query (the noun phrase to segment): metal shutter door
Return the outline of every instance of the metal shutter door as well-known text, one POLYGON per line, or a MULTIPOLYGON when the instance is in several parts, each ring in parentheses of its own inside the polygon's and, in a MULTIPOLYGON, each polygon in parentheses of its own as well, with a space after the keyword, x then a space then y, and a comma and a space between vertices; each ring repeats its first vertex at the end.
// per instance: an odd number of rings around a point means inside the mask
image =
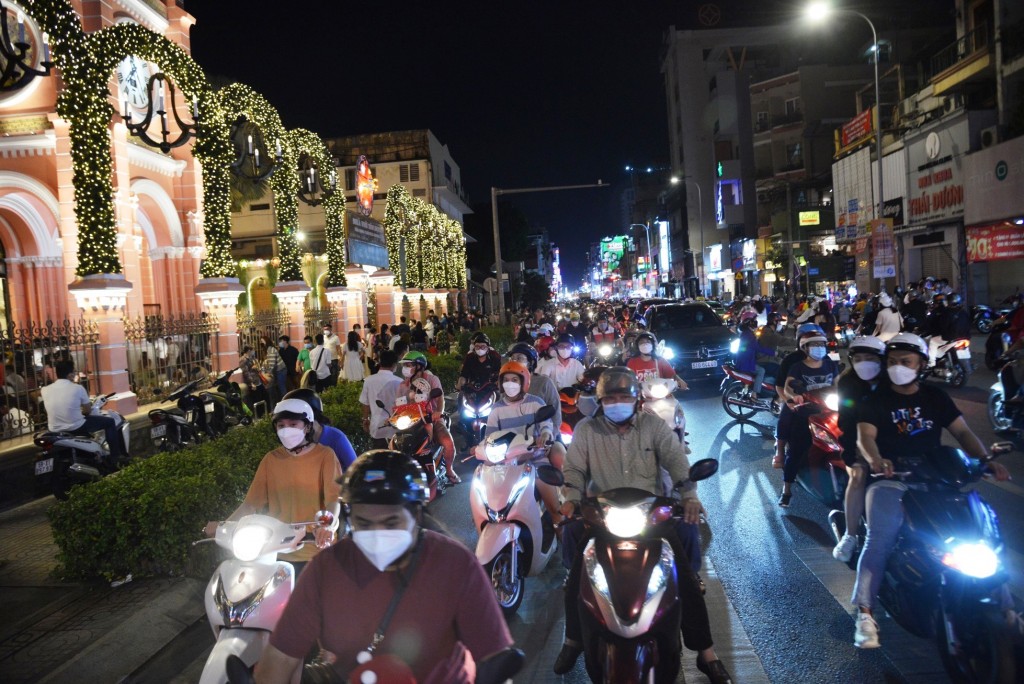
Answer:
POLYGON ((954 265, 950 255, 951 245, 935 245, 921 248, 921 277, 947 278, 951 283, 955 282, 954 273, 954 265))

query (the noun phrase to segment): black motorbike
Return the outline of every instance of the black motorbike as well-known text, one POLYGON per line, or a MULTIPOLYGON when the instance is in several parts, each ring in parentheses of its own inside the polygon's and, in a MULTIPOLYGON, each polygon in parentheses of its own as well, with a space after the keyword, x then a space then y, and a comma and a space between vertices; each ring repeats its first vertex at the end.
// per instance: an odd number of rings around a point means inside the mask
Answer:
POLYGON ((168 408, 162 407, 150 410, 148 414, 151 422, 150 437, 159 452, 176 451, 191 445, 201 443, 205 436, 209 436, 204 402, 195 392, 204 379, 196 379, 176 389, 165 398, 164 403, 175 402, 177 406, 168 408))
POLYGON ((202 409, 206 415, 205 420, 206 431, 211 437, 226 433, 231 428, 243 425, 250 425, 253 421, 253 415, 252 411, 242 398, 240 386, 229 378, 239 369, 234 368, 218 375, 212 382, 212 390, 200 392, 199 397, 202 403, 202 409))
POLYGON ((985 344, 985 363, 988 368, 993 371, 998 370, 1001 364, 1000 360, 1004 355, 1011 343, 1011 339, 1008 330, 1010 326, 1010 316, 1003 316, 993 321, 988 337, 985 344))
MULTIPOLYGON (((1006 611, 1012 608, 998 516, 976 490, 961 491, 987 474, 987 462, 974 461, 957 448, 941 447, 923 457, 905 457, 894 464, 900 471, 893 474, 911 487, 902 498, 905 519, 895 547, 889 557, 879 597, 880 603, 904 629, 919 637, 934 640, 946 670, 954 682, 979 682, 1003 684, 1017 682, 1014 633, 1006 623, 1006 611)), ((834 534, 843 530, 842 511, 833 511, 830 517, 834 534)), ((993 454, 1003 453, 1013 446, 1002 442, 991 447, 993 454)))
POLYGON ((487 383, 482 385, 470 384, 464 385, 459 394, 457 403, 458 409, 458 424, 466 439, 466 450, 470 449, 480 443, 483 439, 488 417, 494 405, 498 399, 497 389, 493 383, 487 383))
POLYGON ((970 312, 972 325, 982 334, 988 334, 991 330, 993 322, 999 318, 1003 317, 1010 313, 1012 309, 1004 308, 994 310, 986 305, 980 304, 971 307, 970 312))

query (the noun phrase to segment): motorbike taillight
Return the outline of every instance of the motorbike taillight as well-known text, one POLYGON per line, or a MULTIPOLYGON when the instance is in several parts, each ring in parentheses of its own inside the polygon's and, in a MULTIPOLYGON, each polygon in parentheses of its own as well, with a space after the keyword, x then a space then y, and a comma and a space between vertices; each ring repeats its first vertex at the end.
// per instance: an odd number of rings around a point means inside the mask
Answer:
POLYGON ((49 435, 41 435, 34 438, 34 444, 39 447, 45 449, 49 449, 53 447, 55 443, 55 438, 49 435))
POLYGON ((150 419, 153 424, 159 424, 163 422, 166 417, 166 413, 161 410, 151 410, 148 415, 150 419))

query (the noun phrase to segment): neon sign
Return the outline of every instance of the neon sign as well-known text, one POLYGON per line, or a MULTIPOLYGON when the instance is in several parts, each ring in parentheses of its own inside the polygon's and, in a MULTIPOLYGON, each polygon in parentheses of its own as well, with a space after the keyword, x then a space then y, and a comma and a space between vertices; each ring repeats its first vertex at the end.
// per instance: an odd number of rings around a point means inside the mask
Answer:
POLYGON ((361 155, 358 161, 357 170, 356 194, 360 212, 368 217, 372 213, 374 194, 378 188, 378 182, 372 175, 368 161, 365 155, 361 155))

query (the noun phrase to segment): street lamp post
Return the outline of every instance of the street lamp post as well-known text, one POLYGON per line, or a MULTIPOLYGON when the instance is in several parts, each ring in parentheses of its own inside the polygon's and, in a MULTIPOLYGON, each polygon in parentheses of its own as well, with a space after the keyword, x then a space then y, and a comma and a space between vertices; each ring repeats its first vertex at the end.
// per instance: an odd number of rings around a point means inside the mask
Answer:
MULTIPOLYGON (((872 21, 865 15, 859 11, 848 9, 834 9, 826 1, 816 1, 807 6, 806 15, 811 21, 819 22, 825 19, 831 12, 851 14, 859 17, 869 24, 872 34, 874 77, 875 105, 876 112, 875 123, 876 151, 878 162, 878 183, 879 187, 876 214, 876 219, 881 219, 883 215, 884 195, 883 172, 883 149, 881 125, 881 113, 879 63, 879 47, 876 29, 872 21)), ((885 280, 883 277, 880 281, 880 291, 884 291, 885 280)))

